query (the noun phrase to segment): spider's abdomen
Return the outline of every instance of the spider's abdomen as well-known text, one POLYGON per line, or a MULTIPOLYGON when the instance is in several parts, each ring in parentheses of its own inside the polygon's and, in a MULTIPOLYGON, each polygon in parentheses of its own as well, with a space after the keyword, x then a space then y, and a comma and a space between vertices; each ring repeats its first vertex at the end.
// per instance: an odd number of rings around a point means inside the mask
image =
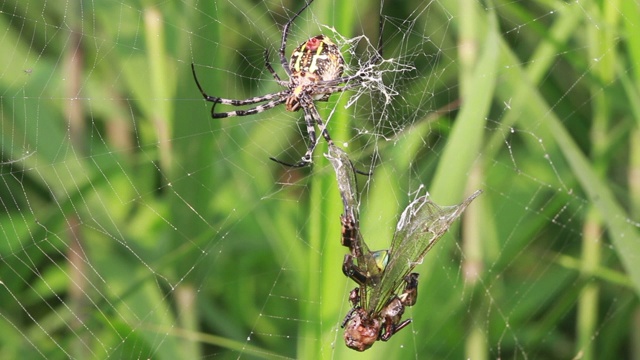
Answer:
POLYGON ((303 43, 293 51, 290 63, 290 67, 293 73, 299 75, 311 74, 316 75, 319 80, 327 81, 336 79, 342 76, 344 65, 344 60, 337 46, 327 37, 323 35, 317 35, 303 43))
POLYGON ((339 79, 342 75, 344 68, 344 60, 338 48, 330 39, 323 35, 318 35, 309 39, 294 50, 290 62, 289 66, 291 70, 290 87, 292 93, 287 99, 285 104, 288 111, 297 111, 301 108, 300 101, 300 96, 310 96, 313 100, 326 101, 330 98, 330 93, 316 92, 314 87, 321 81, 328 81, 339 79))

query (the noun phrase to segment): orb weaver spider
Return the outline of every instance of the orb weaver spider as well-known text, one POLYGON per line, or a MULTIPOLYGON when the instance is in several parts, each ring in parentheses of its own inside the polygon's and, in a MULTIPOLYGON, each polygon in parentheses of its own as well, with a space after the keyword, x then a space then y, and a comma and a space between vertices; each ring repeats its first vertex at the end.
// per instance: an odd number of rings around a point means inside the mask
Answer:
MULTIPOLYGON (((265 50, 265 67, 277 82, 286 89, 274 93, 242 100, 222 98, 208 95, 198 81, 194 64, 191 64, 194 79, 199 90, 206 101, 212 103, 211 118, 219 118, 255 115, 285 103, 286 111, 294 112, 302 109, 309 139, 307 151, 299 162, 292 164, 270 157, 273 161, 289 167, 303 167, 311 164, 313 151, 317 145, 316 125, 321 134, 330 145, 334 144, 315 106, 314 101, 327 101, 332 94, 345 91, 362 85, 364 81, 363 74, 359 72, 350 76, 343 76, 344 60, 337 45, 332 42, 327 36, 321 34, 310 38, 298 46, 293 52, 289 62, 284 55, 290 27, 293 22, 314 0, 310 0, 284 25, 281 44, 279 51, 280 62, 289 79, 285 81, 280 78, 269 62, 268 50, 265 50), (214 111, 217 104, 237 106, 260 104, 252 108, 218 113, 214 111)), ((381 60, 381 41, 379 40, 377 53, 371 61, 371 65, 377 63, 381 60)), ((380 34, 383 24, 381 19, 380 24, 380 34)), ((357 171, 362 174, 370 174, 357 171)))

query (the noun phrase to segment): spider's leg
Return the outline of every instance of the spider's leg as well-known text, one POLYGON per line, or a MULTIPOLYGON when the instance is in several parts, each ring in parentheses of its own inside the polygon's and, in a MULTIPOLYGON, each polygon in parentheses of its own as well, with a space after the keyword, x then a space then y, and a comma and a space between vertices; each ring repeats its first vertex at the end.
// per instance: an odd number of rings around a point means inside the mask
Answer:
MULTIPOLYGON (((256 106, 256 107, 244 110, 238 110, 227 112, 219 113, 215 113, 214 111, 215 103, 212 108, 211 113, 212 118, 222 118, 238 116, 245 116, 257 114, 269 109, 270 109, 283 103, 286 101, 286 97, 281 97, 274 100, 270 101, 264 104, 256 106)), ((221 99, 224 100, 229 100, 227 99, 221 99)))
MULTIPOLYGON (((335 146, 335 145, 328 132, 324 123, 321 118, 313 101, 307 97, 303 97, 301 100, 301 106, 304 111, 304 117, 310 142, 307 150, 305 154, 299 162, 294 164, 284 162, 270 156, 271 160, 283 165, 290 167, 303 167, 311 164, 313 152, 317 144, 317 140, 315 128, 316 123, 322 135, 330 146, 335 146)), ((371 172, 363 172, 355 169, 356 173, 367 176, 371 176, 371 172)))
POLYGON ((219 98, 215 97, 216 102, 211 100, 205 99, 205 100, 225 105, 237 106, 241 106, 254 104, 272 100, 275 99, 279 99, 283 98, 286 100, 288 94, 288 90, 284 90, 279 92, 243 100, 219 98))
POLYGON ((327 96, 336 93, 343 92, 349 90, 350 90, 359 86, 363 83, 362 82, 358 82, 356 83, 352 83, 340 86, 340 85, 327 86, 323 85, 318 86, 313 90, 313 94, 327 94, 327 96))
POLYGON ((285 25, 283 29, 283 33, 282 37, 281 46, 279 51, 280 59, 281 64, 287 75, 291 76, 291 72, 285 53, 287 39, 290 26, 297 17, 314 1, 310 0, 305 4, 305 6, 300 9, 285 25))
POLYGON ((264 55, 265 59, 265 66, 270 73, 274 78, 280 85, 287 86, 287 83, 281 80, 281 79, 274 69, 271 65, 269 59, 269 49, 265 49, 264 55))
POLYGON ((354 307, 352 307, 346 315, 342 322, 341 323, 341 328, 344 328, 353 315, 355 311, 356 311, 360 308, 354 307))
POLYGON ((404 328, 412 322, 412 319, 407 319, 398 324, 394 324, 393 322, 388 322, 385 327, 385 331, 384 332, 380 334, 380 340, 384 341, 388 341, 391 337, 399 331, 404 328))
POLYGON ((353 75, 340 77, 332 80, 323 81, 325 80, 319 81, 317 82, 317 86, 336 86, 344 83, 347 85, 355 84, 356 86, 360 84, 363 80, 361 75, 360 74, 357 74, 353 75))
POLYGON ((379 28, 379 35, 377 47, 377 56, 373 61, 374 63, 378 63, 382 61, 383 57, 383 31, 385 19, 380 13, 379 28))
MULTIPOLYGON (((321 131, 321 134, 325 139, 330 146, 334 146, 334 143, 329 134, 326 128, 326 126, 323 122, 316 110, 315 114, 317 115, 313 117, 313 119, 321 131)), ((311 135, 311 131, 309 128, 309 124, 307 124, 307 130, 311 135)), ((313 126, 311 126, 311 130, 312 128, 315 136, 315 130, 313 126)), ((309 150, 313 151, 313 148, 309 150)))
POLYGON ((195 81, 198 88, 205 100, 209 102, 213 102, 214 104, 212 108, 212 112, 213 112, 213 108, 215 108, 215 104, 220 102, 221 99, 216 97, 210 96, 206 93, 200 84, 197 77, 195 69, 195 65, 191 62, 192 73, 195 81))
MULTIPOLYGON (((314 113, 313 118, 318 127, 321 131, 322 135, 330 146, 335 146, 335 145, 328 132, 318 112, 316 107, 312 102, 313 107, 309 110, 314 113)), ((355 172, 361 175, 367 176, 371 176, 373 172, 365 172, 354 168, 355 172)), ((310 145, 308 152, 310 157, 317 144, 313 143, 314 144, 313 149, 310 145)), ((345 91, 341 90, 346 86, 340 87, 335 87, 340 90, 329 92, 334 93, 340 91, 345 91)), ((313 132, 315 139, 315 128, 313 132)), ((305 153, 305 157, 307 156, 305 153)))
MULTIPOLYGON (((330 146, 334 146, 335 145, 329 134, 325 124, 323 122, 313 102, 309 102, 311 103, 307 106, 302 106, 305 110, 305 119, 307 122, 307 129, 311 138, 315 139, 315 131, 313 123, 317 124, 317 125, 320 130, 322 135, 330 146), (309 114, 309 119, 307 119, 307 111, 309 114), (311 124, 308 122, 312 121, 311 124)), ((307 152, 303 158, 303 160, 308 157, 309 161, 317 143, 314 141, 312 141, 307 152)), ((355 172, 369 177, 372 173, 366 173, 355 169, 355 172)), ((337 87, 341 89, 343 87, 337 87)))
POLYGON ((204 90, 198 80, 195 70, 194 64, 192 62, 192 72, 197 86, 202 95, 206 101, 211 102, 218 104, 237 106, 249 105, 257 103, 271 100, 276 98, 287 97, 289 90, 285 90, 275 93, 252 98, 243 100, 233 99, 226 99, 208 95, 204 90))
POLYGON ((304 116, 310 141, 307 151, 301 161, 310 162, 317 143, 315 128, 316 123, 322 135, 330 146, 333 146, 334 144, 313 102, 306 98, 302 105, 304 112, 304 116))
POLYGON ((282 161, 274 157, 269 157, 269 159, 279 164, 289 167, 295 168, 299 168, 307 166, 311 163, 309 162, 301 161, 297 163, 290 163, 282 161))
POLYGON ((289 90, 285 90, 275 93, 243 100, 221 98, 208 95, 199 83, 195 70, 194 64, 192 64, 192 72, 197 86, 205 100, 213 103, 211 110, 211 118, 222 118, 236 116, 245 116, 259 113, 272 108, 285 102, 289 94, 289 90), (249 105, 263 102, 268 101, 267 103, 245 110, 241 110, 219 113, 215 113, 215 106, 218 104, 237 106, 249 105))
POLYGON ((351 76, 345 77, 327 81, 319 81, 313 90, 313 95, 325 94, 321 99, 322 100, 327 101, 330 95, 335 93, 342 92, 353 89, 357 87, 362 86, 364 80, 358 75, 351 76), (339 84, 346 83, 343 85, 339 84))
POLYGON ((370 278, 367 275, 363 270, 354 264, 353 260, 353 256, 349 254, 345 254, 342 267, 343 274, 354 281, 360 286, 364 286, 370 278))
MULTIPOLYGON (((302 107, 304 111, 304 117, 310 142, 306 153, 298 163, 292 164, 284 162, 270 156, 271 160, 286 166, 293 167, 303 167, 311 164, 313 152, 317 144, 317 140, 314 123, 322 124, 322 120, 319 120, 319 115, 312 100, 307 99, 302 100, 301 108, 302 107), (314 119, 314 113, 315 113, 318 119, 314 119)), ((326 129, 323 129, 323 135, 332 146, 333 142, 328 136, 328 132, 325 136, 326 129)))

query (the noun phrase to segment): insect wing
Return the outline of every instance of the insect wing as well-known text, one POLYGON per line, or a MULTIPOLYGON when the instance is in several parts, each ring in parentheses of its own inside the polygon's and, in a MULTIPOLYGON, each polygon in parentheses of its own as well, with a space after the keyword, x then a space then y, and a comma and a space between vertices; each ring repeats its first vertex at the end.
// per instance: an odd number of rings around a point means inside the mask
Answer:
POLYGON ((334 145, 329 146, 329 153, 325 155, 333 167, 335 172, 339 190, 343 203, 344 211, 346 216, 352 216, 355 220, 357 225, 359 217, 358 211, 359 205, 358 191, 355 168, 348 157, 345 151, 334 145))
POLYGON ((441 207, 429 200, 428 196, 421 196, 409 204, 400 216, 389 252, 389 260, 384 270, 380 284, 371 292, 368 307, 379 312, 389 299, 403 283, 405 278, 417 264, 421 263, 426 254, 444 234, 455 220, 460 217, 467 207, 482 191, 478 190, 458 205, 441 207))
MULTIPOLYGON (((330 145, 327 157, 331 163, 334 169, 341 197, 343 202, 344 212, 342 217, 343 229, 343 245, 349 247, 352 257, 356 259, 357 263, 357 268, 362 271, 365 278, 366 285, 374 286, 379 282, 383 270, 388 260, 387 251, 380 251, 372 252, 364 241, 359 230, 359 201, 356 177, 356 172, 354 167, 344 150, 334 145, 330 145)), ((360 296, 362 300, 366 299, 368 290, 364 288, 360 296)))

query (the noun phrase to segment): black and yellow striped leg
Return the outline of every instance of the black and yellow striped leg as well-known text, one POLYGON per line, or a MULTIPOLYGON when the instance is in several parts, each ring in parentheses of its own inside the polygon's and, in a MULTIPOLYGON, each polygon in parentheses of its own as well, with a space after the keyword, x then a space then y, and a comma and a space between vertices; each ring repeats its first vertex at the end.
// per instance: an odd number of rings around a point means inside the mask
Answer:
POLYGON ((315 125, 318 124, 318 126, 321 131, 322 135, 330 145, 334 145, 322 121, 312 100, 303 98, 301 101, 302 108, 304 112, 304 117, 308 135, 309 135, 309 144, 306 153, 298 163, 292 164, 284 162, 272 157, 270 159, 285 166, 294 167, 303 167, 312 164, 312 155, 317 145, 317 139, 315 125))

